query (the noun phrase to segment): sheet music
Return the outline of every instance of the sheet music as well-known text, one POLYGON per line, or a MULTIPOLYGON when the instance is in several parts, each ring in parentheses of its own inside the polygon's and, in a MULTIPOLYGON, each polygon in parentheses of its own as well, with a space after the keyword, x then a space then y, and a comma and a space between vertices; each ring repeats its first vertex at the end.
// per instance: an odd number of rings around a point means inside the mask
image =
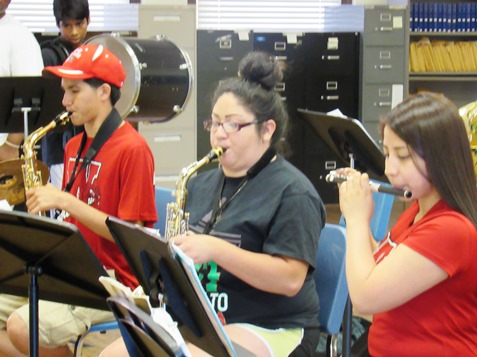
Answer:
POLYGON ((219 337, 228 351, 230 356, 237 356, 233 346, 224 329, 215 311, 212 306, 208 297, 202 286, 192 259, 188 256, 179 248, 175 244, 171 243, 169 246, 176 259, 180 262, 192 285, 211 322, 219 337))

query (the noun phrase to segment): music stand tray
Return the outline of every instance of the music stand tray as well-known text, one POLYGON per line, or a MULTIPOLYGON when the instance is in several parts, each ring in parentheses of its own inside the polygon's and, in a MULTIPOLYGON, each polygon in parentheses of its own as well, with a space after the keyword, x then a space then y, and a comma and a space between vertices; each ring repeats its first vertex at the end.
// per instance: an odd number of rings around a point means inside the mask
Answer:
POLYGON ((161 238, 141 227, 114 217, 108 217, 106 224, 142 287, 145 293, 149 295, 152 305, 158 306, 157 295, 162 294, 169 311, 178 324, 179 329, 184 338, 213 356, 252 356, 253 354, 230 341, 223 328, 197 276, 194 265, 179 256, 180 250, 176 250, 161 238))
POLYGON ((28 296, 30 305, 30 350, 33 354, 37 353, 38 339, 38 300, 40 299, 104 310, 110 310, 106 300, 109 295, 98 280, 99 276, 107 276, 106 272, 75 225, 17 211, 0 211, 0 292, 20 296, 28 296))
POLYGON ((364 127, 360 121, 349 117, 343 118, 330 115, 320 112, 301 109, 297 109, 301 116, 308 121, 316 133, 320 138, 340 159, 350 167, 354 166, 352 161, 354 158, 356 164, 355 168, 361 171, 368 171, 369 175, 381 181, 388 181, 384 174, 384 156, 380 148, 364 127))

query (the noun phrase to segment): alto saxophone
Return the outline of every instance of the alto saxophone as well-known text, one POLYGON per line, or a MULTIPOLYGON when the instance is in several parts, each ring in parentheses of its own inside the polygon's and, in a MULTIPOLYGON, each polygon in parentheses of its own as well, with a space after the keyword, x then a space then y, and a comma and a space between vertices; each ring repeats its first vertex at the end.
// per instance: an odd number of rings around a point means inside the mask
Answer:
POLYGON ((168 240, 173 237, 178 235, 182 235, 186 233, 188 229, 189 213, 185 212, 185 208, 187 192, 186 186, 191 176, 201 168, 214 160, 218 159, 222 155, 224 151, 222 148, 218 147, 219 148, 214 148, 204 157, 201 160, 197 161, 182 169, 179 178, 176 182, 176 188, 173 194, 176 198, 175 202, 172 202, 167 205, 166 218, 165 238, 168 240))
POLYGON ((36 159, 35 144, 44 136, 58 125, 65 125, 70 119, 71 112, 63 112, 58 115, 48 125, 39 128, 33 132, 25 139, 22 147, 23 149, 22 159, 25 161, 22 165, 22 170, 25 193, 28 189, 44 185, 43 184, 41 170, 37 170, 36 159))

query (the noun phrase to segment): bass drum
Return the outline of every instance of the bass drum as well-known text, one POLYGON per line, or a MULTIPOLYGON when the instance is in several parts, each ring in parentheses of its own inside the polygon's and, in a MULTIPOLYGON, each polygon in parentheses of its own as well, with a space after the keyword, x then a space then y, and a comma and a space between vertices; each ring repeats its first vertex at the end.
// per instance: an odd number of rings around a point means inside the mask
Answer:
POLYGON ((126 79, 121 91, 121 98, 115 105, 122 117, 129 121, 163 122, 171 119, 176 115, 184 110, 192 88, 192 66, 188 55, 163 36, 159 36, 153 39, 126 38, 113 34, 102 34, 90 38, 86 43, 102 45, 115 54, 121 61, 126 72, 126 79))

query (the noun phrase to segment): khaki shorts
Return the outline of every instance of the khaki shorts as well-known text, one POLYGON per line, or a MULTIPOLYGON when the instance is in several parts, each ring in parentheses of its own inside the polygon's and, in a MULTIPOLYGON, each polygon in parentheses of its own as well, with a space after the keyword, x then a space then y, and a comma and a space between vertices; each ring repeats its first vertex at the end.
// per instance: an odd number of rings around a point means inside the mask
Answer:
MULTIPOLYGON (((50 348, 66 345, 69 341, 86 332, 92 324, 108 321, 113 321, 115 318, 111 311, 106 311, 40 300, 39 303, 39 339, 42 346, 50 348)), ((7 319, 10 314, 14 312, 18 314, 28 327, 29 325, 29 307, 27 298, 8 295, 0 294, 0 329, 5 329, 7 319)))
POLYGON ((243 323, 236 323, 232 325, 239 326, 254 334, 264 342, 267 346, 271 356, 278 357, 285 357, 290 355, 300 344, 303 338, 304 332, 303 328, 286 329, 282 328, 278 329, 266 329, 255 325, 243 323))

